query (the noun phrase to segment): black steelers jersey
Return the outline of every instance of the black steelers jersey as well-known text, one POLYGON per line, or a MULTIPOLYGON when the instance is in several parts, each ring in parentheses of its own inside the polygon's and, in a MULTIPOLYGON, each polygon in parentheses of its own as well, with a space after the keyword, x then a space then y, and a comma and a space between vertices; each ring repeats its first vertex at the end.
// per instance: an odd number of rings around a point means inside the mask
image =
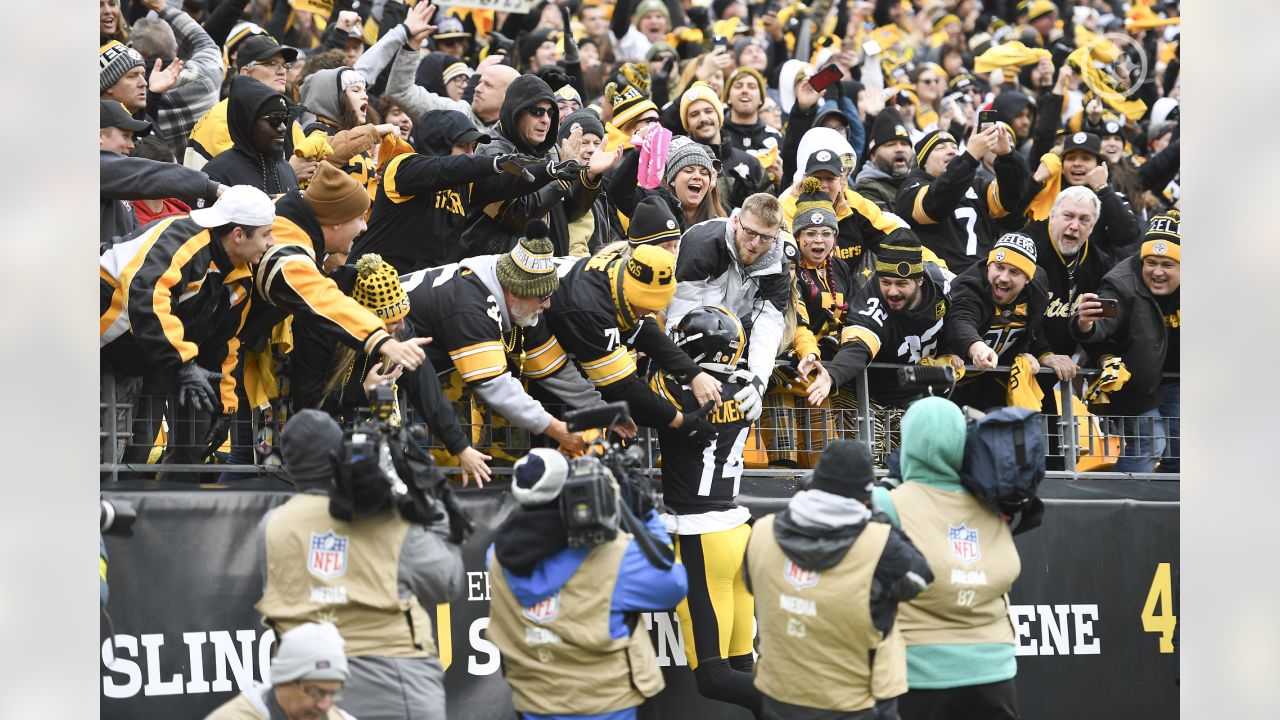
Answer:
MULTIPOLYGON (((737 381, 723 384, 721 397, 724 401, 719 410, 712 411, 706 419, 720 430, 715 441, 695 443, 677 429, 659 428, 659 439, 662 456, 662 481, 664 502, 675 515, 685 515, 733 509, 738 507, 736 500, 744 467, 743 453, 751 425, 732 398, 744 385, 737 381)), ((650 388, 679 408, 686 411, 696 410, 699 405, 691 390, 665 373, 659 373, 650 380, 650 388)))
MULTIPOLYGON (((945 273, 934 263, 926 262, 924 280, 920 286, 921 299, 914 309, 891 310, 880 293, 878 275, 873 275, 868 283, 851 302, 840 337, 841 345, 834 359, 826 365, 836 387, 852 382, 873 361, 889 363, 912 364, 942 354, 945 322, 950 305, 950 283, 945 273)), ((908 399, 906 392, 901 389, 896 370, 875 368, 869 371, 868 381, 872 395, 877 401, 892 404, 908 399)))
POLYGON ((409 321, 418 337, 431 337, 434 341, 424 347, 438 373, 444 374, 456 368, 464 381, 471 384, 490 379, 510 370, 520 376, 534 380, 550 376, 569 360, 550 330, 544 316, 531 328, 512 327, 510 321, 504 321, 498 299, 472 270, 456 263, 400 276, 401 283, 410 301, 409 321))

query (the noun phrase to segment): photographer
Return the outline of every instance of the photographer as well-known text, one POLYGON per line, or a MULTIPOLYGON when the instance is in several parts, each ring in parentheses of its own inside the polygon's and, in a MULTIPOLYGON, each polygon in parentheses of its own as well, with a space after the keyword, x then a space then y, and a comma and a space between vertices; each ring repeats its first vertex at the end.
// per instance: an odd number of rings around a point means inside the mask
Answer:
MULTIPOLYGON (((570 470, 564 456, 550 449, 535 449, 516 463, 511 491, 520 505, 499 529, 488 559, 492 596, 488 637, 501 651, 505 678, 513 689, 515 710, 529 718, 607 717, 611 720, 634 720, 637 706, 663 689, 664 683, 647 630, 638 621, 638 612, 671 609, 684 597, 687 585, 685 567, 677 562, 664 569, 648 558, 639 539, 623 531, 593 546, 570 546, 570 535, 560 499, 570 470)), ((617 497, 625 489, 631 509, 643 518, 651 540, 669 545, 669 538, 646 492, 624 477, 622 490, 613 478, 608 476, 604 506, 621 509, 617 497)), ((590 457, 575 460, 574 482, 605 469, 590 457)))
POLYGON ((1008 524, 994 509, 975 498, 960 482, 966 439, 966 424, 958 405, 935 396, 913 403, 902 421, 901 485, 890 492, 878 487, 872 493, 873 504, 912 540, 927 561, 935 579, 929 587, 899 608, 898 624, 906 644, 908 692, 897 701, 902 720, 968 717, 1012 720, 1017 717, 1015 635, 1009 619, 1008 591, 1021 573, 1021 561, 1008 524))
POLYGON ((332 417, 308 408, 291 417, 282 437, 287 478, 297 487, 299 493, 264 517, 258 531, 259 557, 263 559, 264 594, 255 607, 279 636, 302 623, 331 619, 345 638, 351 674, 344 687, 343 709, 360 718, 445 719, 444 670, 437 656, 430 615, 424 608, 459 597, 463 587, 463 568, 459 546, 446 540, 448 525, 429 517, 440 513, 408 512, 401 492, 395 500, 387 476, 352 463, 338 466, 344 443, 342 431, 332 417))

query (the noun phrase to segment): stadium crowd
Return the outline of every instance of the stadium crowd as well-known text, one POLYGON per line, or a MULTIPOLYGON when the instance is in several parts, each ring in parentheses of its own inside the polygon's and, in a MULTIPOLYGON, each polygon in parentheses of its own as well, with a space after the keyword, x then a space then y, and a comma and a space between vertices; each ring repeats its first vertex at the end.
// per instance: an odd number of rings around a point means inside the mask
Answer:
MULTIPOLYGON (((652 428, 663 455, 664 513, 645 516, 693 574, 664 575, 593 610, 614 617, 641 607, 676 607, 699 691, 771 718, 955 717, 954 702, 993 708, 991 717, 1014 717, 1012 640, 996 620, 1018 562, 1007 527, 983 517, 991 574, 942 575, 933 544, 912 545, 927 524, 978 505, 955 498, 963 430, 958 407, 1028 406, 1055 417, 1071 395, 1117 428, 1119 472, 1179 471, 1179 23, 1177 3, 1142 0, 842 1, 512 0, 441 5, 403 0, 100 0, 100 334, 105 464, 163 463, 162 479, 197 480, 193 465, 283 465, 290 476, 313 471, 319 444, 364 417, 380 388, 392 388, 392 424, 425 423, 439 464, 457 466, 464 483, 489 481, 495 463, 517 464, 513 493, 531 519, 557 496, 564 456, 538 444, 580 454, 588 439, 567 426, 563 412, 625 399, 631 415, 611 430, 626 441, 652 428), (766 569, 782 563, 794 589, 826 572, 829 587, 864 587, 858 639, 842 651, 869 680, 855 692, 803 688, 809 650, 768 612, 779 605, 810 617, 835 595, 803 607, 766 569), (761 533, 734 499, 753 447, 772 465, 815 468, 811 483, 761 533), (929 618, 946 617, 957 587, 970 608, 967 653, 942 650, 929 618), (951 399, 927 400, 895 370, 872 363, 953 368, 951 399), (873 499, 872 468, 898 448, 904 485, 873 499), (873 436, 852 445, 858 401, 873 413, 873 436), (753 667, 753 627, 759 627, 761 662, 753 667), (546 441, 503 442, 517 432, 546 441)), ((653 672, 636 671, 615 701, 555 703, 543 694, 557 679, 537 676, 538 652, 512 650, 526 633, 551 632, 519 618, 554 594, 579 592, 639 556, 625 543, 608 550, 616 565, 558 585, 531 571, 576 573, 572 549, 538 547, 530 518, 490 558, 513 616, 495 625, 524 717, 612 717, 655 693, 653 672)), ((297 634, 278 659, 287 688, 242 699, 221 717, 334 717, 343 681, 373 688, 406 657, 431 659, 413 636, 357 636, 355 650, 404 649, 347 666, 354 636, 307 625, 282 570, 259 608, 297 634)), ((431 588, 399 608, 431 629, 422 609, 456 592, 457 549, 406 521, 375 541, 429 549, 439 560, 431 572, 399 568, 431 588)), ((609 638, 591 640, 600 658, 641 650, 612 619, 609 638)), ((303 498, 289 516, 324 524, 323 501, 303 498)), ((264 525, 266 553, 297 540, 264 525)), ((423 702, 443 708, 439 677, 423 702)))

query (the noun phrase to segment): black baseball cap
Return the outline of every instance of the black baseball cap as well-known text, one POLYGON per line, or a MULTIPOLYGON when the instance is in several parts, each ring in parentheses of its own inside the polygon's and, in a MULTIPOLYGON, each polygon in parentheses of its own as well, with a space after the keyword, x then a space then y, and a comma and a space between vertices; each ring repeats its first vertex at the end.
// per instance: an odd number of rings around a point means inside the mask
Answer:
POLYGON ((100 128, 117 127, 140 135, 149 133, 152 128, 151 123, 134 119, 128 112, 122 103, 112 100, 100 100, 100 128))
POLYGON ((265 60, 280 55, 288 63, 294 62, 298 56, 298 51, 293 48, 280 45, 271 35, 261 34, 255 34, 244 40, 239 44, 236 55, 237 67, 242 68, 253 62, 265 60))
POLYGON ((429 110, 421 116, 412 131, 414 146, 421 152, 423 148, 439 144, 439 140, 432 142, 427 138, 437 137, 446 139, 450 145, 466 142, 489 143, 492 137, 476 128, 467 116, 457 110, 429 110))
POLYGON ((1066 154, 1073 151, 1084 151, 1092 154, 1101 161, 1103 160, 1100 149, 1100 139, 1098 135, 1087 132, 1077 132, 1068 136, 1063 147, 1063 156, 1065 159, 1066 154))
POLYGON ((811 175, 822 170, 828 171, 838 178, 845 173, 842 158, 835 151, 820 149, 810 155, 805 166, 805 175, 811 175))

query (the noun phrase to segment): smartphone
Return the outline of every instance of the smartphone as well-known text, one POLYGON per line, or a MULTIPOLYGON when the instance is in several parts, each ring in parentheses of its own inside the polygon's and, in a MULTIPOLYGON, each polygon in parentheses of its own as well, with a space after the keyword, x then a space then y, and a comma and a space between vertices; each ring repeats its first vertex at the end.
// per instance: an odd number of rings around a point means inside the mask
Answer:
POLYGON ((826 88, 843 77, 843 72, 837 64, 829 64, 816 74, 809 78, 809 82, 815 91, 821 92, 826 88))
POLYGON ((1118 313, 1118 300, 1111 298, 1097 298, 1102 307, 1102 317, 1109 318, 1115 318, 1118 313))
POLYGON ((722 35, 716 35, 713 42, 713 47, 722 47, 729 48, 729 43, 728 38, 722 35))
POLYGON ((982 132, 998 121, 997 113, 993 110, 983 110, 978 113, 978 117, 977 132, 982 132))

